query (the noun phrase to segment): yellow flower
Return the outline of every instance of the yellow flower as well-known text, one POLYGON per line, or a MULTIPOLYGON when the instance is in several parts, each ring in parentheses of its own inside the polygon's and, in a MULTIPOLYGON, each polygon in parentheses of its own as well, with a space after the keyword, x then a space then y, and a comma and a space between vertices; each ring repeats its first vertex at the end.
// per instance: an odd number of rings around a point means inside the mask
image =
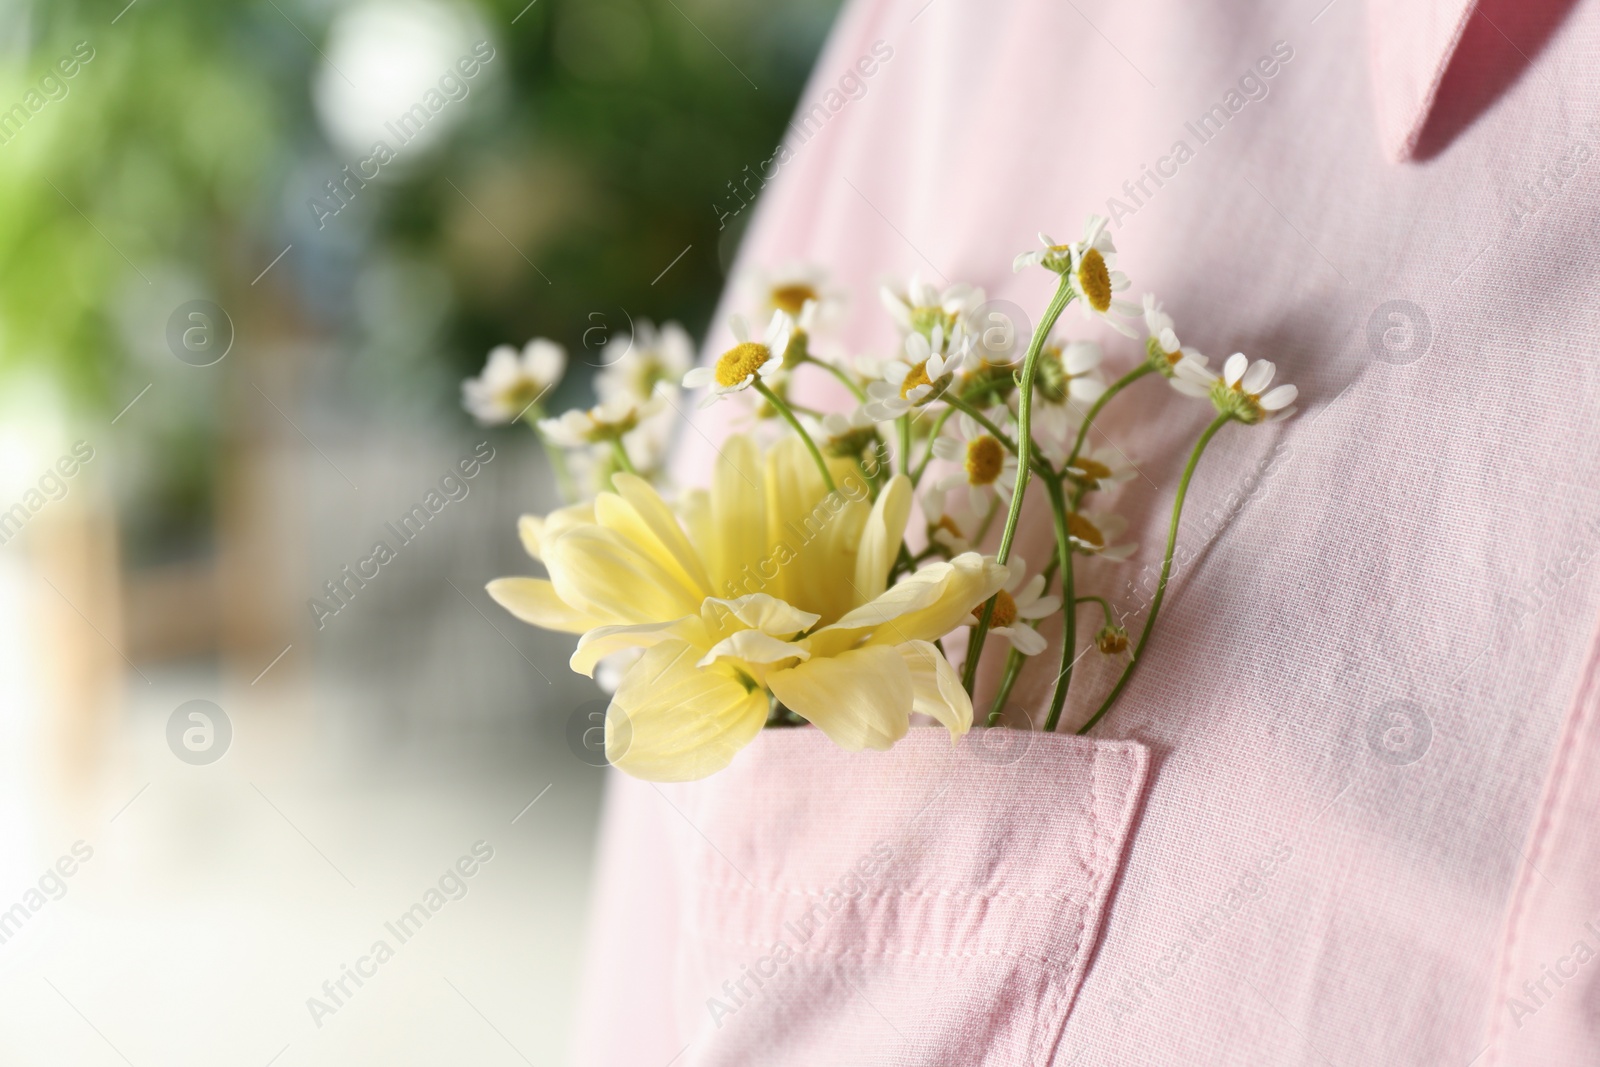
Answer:
POLYGON ((633 647, 646 652, 624 675, 607 713, 607 756, 623 771, 655 781, 702 778, 726 765, 765 726, 771 695, 847 749, 887 748, 906 733, 912 712, 928 713, 958 737, 971 726, 972 708, 954 670, 932 642, 963 625, 967 615, 1005 583, 1007 570, 972 552, 929 566, 886 588, 910 512, 911 485, 902 475, 889 481, 875 503, 848 459, 830 463, 839 491, 830 495, 801 440, 787 437, 762 458, 750 438, 734 436, 724 445, 709 491, 688 494, 681 521, 647 482, 624 474, 589 507, 568 508, 522 524, 524 545, 548 568, 550 579, 505 578, 489 583, 490 594, 517 617, 541 627, 582 634, 570 665, 588 675, 602 657, 633 647))

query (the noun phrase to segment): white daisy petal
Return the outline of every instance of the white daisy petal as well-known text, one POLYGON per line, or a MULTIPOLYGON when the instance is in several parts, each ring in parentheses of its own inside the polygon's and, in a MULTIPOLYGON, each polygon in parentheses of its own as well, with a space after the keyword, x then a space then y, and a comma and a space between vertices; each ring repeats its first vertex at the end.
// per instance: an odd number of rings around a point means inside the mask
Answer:
POLYGON ((1242 377, 1237 384, 1243 392, 1251 394, 1260 394, 1271 382, 1275 374, 1275 365, 1269 360, 1259 360, 1254 363, 1242 377))
POLYGON ((1033 620, 1045 618, 1057 612, 1061 606, 1061 598, 1054 595, 1042 597, 1025 607, 1019 607, 1018 614, 1020 618, 1033 620))
POLYGON ((1223 372, 1224 381, 1231 387, 1238 385, 1249 365, 1249 359, 1242 353, 1236 352, 1228 357, 1224 365, 1223 372))
POLYGON ((1030 656, 1037 655, 1045 651, 1048 646, 1046 639, 1036 630, 1029 626, 1022 625, 1007 628, 1008 636, 1013 647, 1024 655, 1030 656))
POLYGON ((1271 412, 1277 411, 1290 405, 1294 402, 1298 395, 1297 387, 1291 384, 1285 384, 1272 389, 1260 398, 1260 406, 1265 410, 1271 412))

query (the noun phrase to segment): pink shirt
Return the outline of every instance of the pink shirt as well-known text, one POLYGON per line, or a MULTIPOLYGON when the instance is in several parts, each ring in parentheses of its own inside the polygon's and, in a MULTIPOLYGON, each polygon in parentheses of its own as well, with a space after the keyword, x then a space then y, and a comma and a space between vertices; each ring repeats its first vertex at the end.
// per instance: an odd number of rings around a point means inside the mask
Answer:
MULTIPOLYGON (((1092 739, 1010 734, 1014 747, 922 729, 888 753, 843 754, 812 730, 767 731, 723 773, 701 783, 660 787, 615 776, 609 795, 576 1062, 636 1067, 729 1064, 1320 1064, 1600 1064, 1600 645, 1600 447, 1596 241, 1600 234, 1600 6, 1524 0, 1248 3, 857 0, 842 14, 790 133, 791 157, 764 193, 742 255, 745 265, 818 260, 858 295, 841 337, 853 350, 886 354, 894 334, 872 295, 883 276, 971 281, 1037 315, 1053 279, 1009 266, 1040 229, 1073 238, 1089 212, 1110 213, 1123 268, 1175 316, 1180 337, 1218 360, 1235 350, 1271 360, 1301 389, 1300 414, 1281 425, 1224 429, 1194 479, 1163 619, 1134 682, 1092 739)), ((1084 566, 1079 581, 1134 613, 1149 599, 1175 481, 1210 409, 1148 380, 1104 421, 1104 433, 1141 471, 1116 500, 1143 547, 1128 564, 1084 566)), ((1101 339, 1113 374, 1133 364, 1139 349, 1067 310, 1067 336, 1101 339)), ((723 404, 684 439, 683 470, 703 470, 729 413, 723 404)), ((1075 685, 1070 720, 1111 683, 1091 655, 1075 685)), ((1018 703, 1043 708, 1055 668, 1039 661, 1017 687, 1018 703)), ((1050 524, 1034 512, 1018 541, 1024 557, 1046 559, 1050 524)), ((829 381, 802 387, 843 406, 829 381)))

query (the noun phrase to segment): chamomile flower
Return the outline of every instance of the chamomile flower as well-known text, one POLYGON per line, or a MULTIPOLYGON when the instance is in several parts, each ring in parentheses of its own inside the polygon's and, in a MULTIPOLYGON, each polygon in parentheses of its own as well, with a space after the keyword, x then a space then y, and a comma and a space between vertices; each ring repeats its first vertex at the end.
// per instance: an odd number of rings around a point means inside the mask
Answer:
POLYGON ((685 388, 694 389, 710 386, 711 392, 701 406, 708 406, 723 396, 747 389, 759 379, 768 384, 782 369, 782 355, 788 345, 791 322, 782 311, 775 311, 760 341, 752 340, 746 320, 740 315, 730 316, 729 325, 737 343, 721 355, 713 366, 695 367, 683 376, 682 383, 685 388))
POLYGON ((984 290, 962 283, 953 284, 942 291, 913 275, 905 291, 900 293, 886 286, 880 288, 880 297, 901 331, 907 334, 918 334, 933 343, 936 350, 942 353, 949 351, 964 352, 974 328, 972 316, 985 301, 984 290), (935 339, 936 332, 943 343, 935 339))
POLYGON ((746 274, 742 283, 749 302, 762 317, 777 310, 785 313, 799 326, 809 332, 814 328, 825 328, 838 320, 845 308, 846 298, 845 290, 829 285, 827 270, 814 264, 788 263, 773 269, 753 269, 746 274), (808 307, 814 309, 802 326, 802 316, 808 307))
POLYGON ((1105 230, 1107 219, 1102 216, 1091 216, 1086 225, 1083 240, 1071 246, 1072 264, 1070 283, 1082 307, 1085 318, 1097 317, 1117 331, 1131 337, 1136 335, 1134 328, 1122 319, 1137 317, 1139 308, 1128 301, 1115 298, 1114 294, 1126 290, 1131 283, 1123 272, 1113 269, 1115 250, 1110 234, 1105 230))
POLYGON ((1058 274, 1063 274, 1070 270, 1072 264, 1071 245, 1058 243, 1047 233, 1039 230, 1037 237, 1042 247, 1020 253, 1013 259, 1013 273, 1019 273, 1030 266, 1039 266, 1058 274))
POLYGON ((1276 371, 1275 364, 1266 360, 1258 360, 1252 364, 1243 353, 1234 353, 1224 364, 1223 376, 1212 383, 1210 395, 1218 412, 1245 424, 1278 421, 1294 413, 1293 404, 1298 394, 1296 386, 1285 384, 1268 390, 1276 371))
POLYGON ((1143 316, 1148 336, 1146 341, 1147 363, 1166 378, 1174 389, 1187 395, 1204 397, 1209 395, 1209 385, 1201 385, 1195 378, 1178 373, 1180 365, 1187 364, 1195 369, 1206 370, 1208 365, 1208 359, 1196 349, 1181 344, 1175 330, 1172 317, 1163 310, 1153 294, 1146 293, 1143 299, 1143 316))
POLYGON ((1013 270, 1020 271, 1029 265, 1040 265, 1066 278, 1086 317, 1097 317, 1119 332, 1131 337, 1136 335, 1134 329, 1121 319, 1137 317, 1139 308, 1128 301, 1117 299, 1114 294, 1128 288, 1130 282, 1124 273, 1114 269, 1115 246, 1106 228, 1108 220, 1104 216, 1091 215, 1086 222, 1082 240, 1068 244, 1058 244, 1047 234, 1041 232, 1038 236, 1044 247, 1020 254, 1014 259, 1013 270))
MULTIPOLYGON (((1047 648, 1047 641, 1033 626, 1021 624, 1048 617, 1060 609, 1062 600, 1056 595, 1042 595, 1047 581, 1041 573, 1027 578, 1026 564, 1020 556, 1013 556, 1007 565, 1008 576, 1004 586, 996 595, 996 601, 991 617, 989 634, 1007 640, 1013 648, 1027 656, 1036 655, 1047 648)), ((983 607, 980 603, 973 611, 973 622, 982 616, 983 607)))
POLYGON ((931 340, 919 333, 911 333, 904 340, 903 358, 883 362, 880 368, 881 380, 870 383, 867 390, 869 401, 864 410, 875 421, 888 421, 899 417, 931 399, 947 382, 947 376, 957 362, 942 352, 942 326, 934 326, 931 340))
POLYGON ((663 402, 659 396, 643 403, 631 399, 604 402, 589 409, 572 409, 558 417, 538 420, 538 428, 548 441, 563 448, 583 448, 590 445, 620 441, 661 409, 663 402))
POLYGON ((635 322, 632 336, 613 338, 601 349, 600 366, 595 382, 597 394, 602 401, 643 401, 652 396, 659 383, 674 387, 694 363, 694 346, 688 334, 678 323, 668 322, 658 330, 646 319, 635 322))
POLYGON ((974 511, 982 510, 995 492, 1008 501, 1014 488, 1017 474, 1017 459, 998 439, 964 411, 955 421, 958 427, 955 436, 942 435, 933 441, 931 447, 935 457, 960 467, 934 483, 934 488, 946 491, 966 485, 970 505, 974 511))
POLYGON ((1137 473, 1132 464, 1122 452, 1113 446, 1105 445, 1087 451, 1079 455, 1065 470, 1078 484, 1091 491, 1102 491, 1132 479, 1137 473))
POLYGON ((1048 436, 1063 437, 1067 428, 1108 388, 1099 369, 1103 358, 1102 348, 1094 342, 1078 341, 1066 343, 1052 341, 1041 347, 1035 377, 1035 400, 1034 415, 1042 432, 1048 436))
POLYGON ((1078 553, 1101 556, 1107 559, 1118 561, 1128 558, 1138 548, 1135 542, 1112 544, 1126 530, 1127 522, 1123 517, 1109 512, 1071 512, 1066 517, 1070 541, 1078 553))
POLYGON ((508 423, 520 417, 561 379, 568 358, 563 347, 549 340, 538 338, 529 342, 520 353, 510 345, 499 345, 490 352, 486 365, 478 377, 462 381, 463 406, 481 423, 488 425, 508 423))

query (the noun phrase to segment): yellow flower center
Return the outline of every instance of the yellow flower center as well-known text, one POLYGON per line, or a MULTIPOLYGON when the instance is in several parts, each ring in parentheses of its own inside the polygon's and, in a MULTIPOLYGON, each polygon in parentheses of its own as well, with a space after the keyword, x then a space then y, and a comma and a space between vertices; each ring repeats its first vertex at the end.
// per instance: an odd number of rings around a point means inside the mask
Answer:
MULTIPOLYGON (((991 628, 1002 628, 1011 626, 1017 619, 1017 606, 1012 596, 1004 590, 1000 590, 996 595, 995 605, 991 618, 991 628)), ((980 603, 972 612, 975 619, 981 619, 984 604, 980 603)))
POLYGON ((753 342, 744 342, 725 352, 718 360, 715 375, 717 383, 726 388, 738 386, 760 369, 771 357, 771 352, 767 345, 753 342))
POLYGON ((503 401, 509 406, 520 412, 524 411, 542 394, 538 383, 528 378, 521 378, 516 383, 502 394, 503 401))
POLYGON ((968 444, 965 465, 970 484, 975 485, 988 485, 993 483, 1001 472, 1004 459, 1004 451, 999 442, 992 436, 985 434, 971 440, 968 444))
POLYGON ((1066 516, 1069 534, 1074 538, 1094 549, 1102 549, 1105 545, 1104 536, 1098 527, 1078 513, 1072 513, 1066 516))
POLYGON ((914 366, 906 376, 902 384, 900 395, 902 399, 908 398, 908 394, 915 388, 925 385, 931 385, 926 366, 926 360, 914 366))
POLYGON ((1103 256, 1097 249, 1089 248, 1082 256, 1077 272, 1080 290, 1094 311, 1105 313, 1111 306, 1112 294, 1110 274, 1103 256))
POLYGON ((778 308, 793 316, 798 316, 807 301, 819 300, 819 295, 813 286, 802 283, 794 283, 773 288, 770 295, 772 304, 778 308))
POLYGON ((953 520, 947 515, 942 515, 936 525, 936 528, 941 529, 947 532, 953 537, 959 539, 965 538, 962 532, 953 520))
POLYGON ((1110 478, 1112 472, 1108 466, 1091 459, 1080 457, 1074 463, 1075 469, 1080 470, 1086 479, 1097 481, 1110 478))

